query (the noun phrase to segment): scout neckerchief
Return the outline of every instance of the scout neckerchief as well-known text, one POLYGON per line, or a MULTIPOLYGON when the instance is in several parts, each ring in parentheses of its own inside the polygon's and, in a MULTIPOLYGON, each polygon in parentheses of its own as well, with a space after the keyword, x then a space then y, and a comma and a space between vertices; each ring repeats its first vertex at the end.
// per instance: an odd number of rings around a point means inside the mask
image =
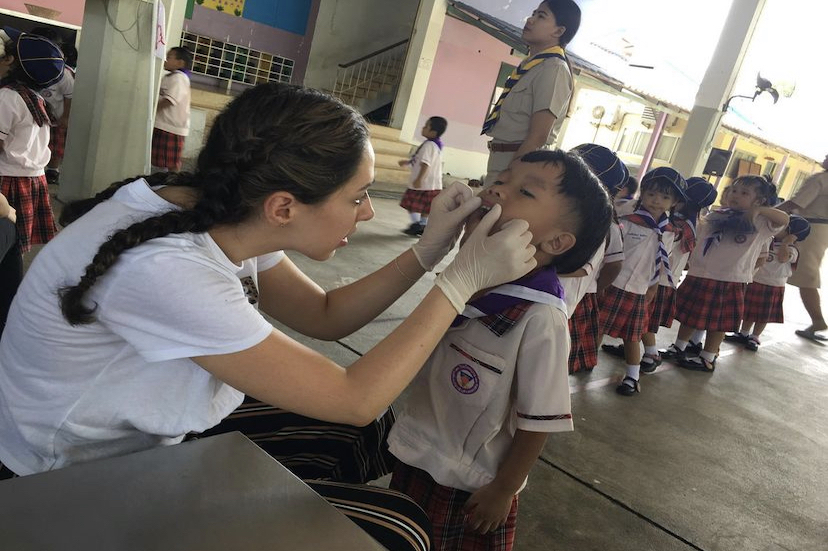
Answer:
POLYGON ((50 126, 51 122, 47 109, 45 100, 38 94, 22 84, 16 83, 11 83, 4 86, 15 91, 20 95, 33 118, 35 123, 41 127, 45 125, 50 126))
POLYGON ((658 221, 645 209, 639 208, 633 213, 624 217, 627 220, 638 225, 650 228, 655 231, 658 237, 658 249, 655 261, 655 272, 650 282, 650 285, 658 282, 662 269, 663 269, 671 286, 675 287, 673 280, 673 276, 669 262, 669 256, 663 242, 663 235, 665 231, 672 231, 673 227, 670 223, 670 219, 667 213, 662 214, 658 221))
POLYGON ((523 75, 536 66, 540 64, 547 58, 559 58, 566 61, 565 50, 560 46, 554 46, 535 54, 517 66, 510 75, 505 84, 504 89, 491 112, 485 121, 482 128, 481 134, 486 134, 496 123, 499 118, 502 105, 506 97, 510 91, 523 75))
POLYGON ((533 303, 550 304, 565 312, 564 291, 554 268, 547 268, 539 271, 493 289, 484 295, 468 303, 462 314, 457 316, 453 322, 452 327, 459 326, 465 319, 477 319, 498 336, 502 336, 516 324, 533 303))
POLYGON ((421 143, 412 155, 409 160, 409 164, 413 165, 415 162, 417 156, 420 151, 425 144, 430 141, 434 143, 441 151, 443 147, 443 144, 439 137, 437 138, 429 138, 425 141, 421 143))
POLYGON ((709 215, 705 218, 706 223, 710 224, 713 229, 712 233, 706 238, 703 250, 703 256, 707 254, 710 248, 714 245, 720 243, 725 233, 741 233, 743 234, 754 233, 756 230, 751 220, 746 219, 744 212, 735 210, 730 208, 722 208, 711 211, 709 215))

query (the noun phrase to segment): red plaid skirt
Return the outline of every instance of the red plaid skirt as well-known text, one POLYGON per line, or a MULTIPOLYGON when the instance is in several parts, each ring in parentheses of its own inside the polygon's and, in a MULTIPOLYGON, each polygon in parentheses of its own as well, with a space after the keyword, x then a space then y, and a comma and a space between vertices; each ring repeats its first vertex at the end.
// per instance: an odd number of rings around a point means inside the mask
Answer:
POLYGON ((154 128, 151 145, 151 163, 153 166, 166 168, 172 171, 180 171, 182 156, 185 137, 154 128))
POLYGON ((744 297, 744 312, 743 319, 747 321, 762 323, 784 323, 783 308, 785 286, 770 286, 754 282, 748 285, 744 297))
POLYGON ((648 323, 647 332, 652 333, 657 333, 660 327, 670 328, 675 317, 676 307, 675 289, 671 286, 659 285, 654 300, 649 304, 648 313, 648 323))
POLYGON ((676 308, 676 317, 681 323, 693 328, 720 332, 737 331, 743 318, 744 308, 744 299, 746 283, 728 282, 691 276, 687 276, 677 291, 676 308))
POLYGON ((610 284, 599 299, 600 315, 600 324, 603 333, 615 337, 632 342, 639 342, 647 327, 647 308, 645 302, 645 296, 625 291, 610 284))
POLYGON ((466 516, 462 510, 471 493, 440 485, 426 472, 398 461, 395 466, 389 488, 403 492, 413 499, 426 513, 432 524, 433 532, 433 547, 434 551, 448 549, 459 551, 508 551, 513 548, 516 529, 516 521, 518 505, 518 495, 513 498, 512 505, 505 526, 486 534, 478 534, 466 529, 464 522, 466 516))
POLYGON ((569 326, 571 341, 571 347, 569 359, 569 373, 574 373, 583 370, 590 370, 596 366, 598 361, 597 354, 598 344, 597 339, 599 332, 599 306, 597 293, 586 293, 578 305, 569 321, 569 326))
POLYGON ((410 212, 423 214, 427 216, 430 212, 431 204, 434 198, 439 194, 441 190, 427 190, 407 189, 401 199, 400 206, 410 212))
POLYGON ((64 156, 67 131, 66 127, 58 126, 50 126, 50 137, 49 148, 51 152, 51 157, 53 160, 58 159, 62 159, 64 156))
POLYGON ((45 175, 33 177, 0 176, 0 193, 6 196, 10 205, 17 210, 17 220, 16 224, 19 236, 21 252, 28 252, 33 244, 45 244, 56 235, 57 229, 50 202, 47 183, 45 175))

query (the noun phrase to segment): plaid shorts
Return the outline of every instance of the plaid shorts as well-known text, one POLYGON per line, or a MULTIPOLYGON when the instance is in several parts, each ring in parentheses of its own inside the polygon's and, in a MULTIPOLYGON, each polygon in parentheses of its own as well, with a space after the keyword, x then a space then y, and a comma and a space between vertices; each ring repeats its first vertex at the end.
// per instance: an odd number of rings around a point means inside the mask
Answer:
POLYGON ((364 427, 326 422, 303 416, 266 404, 248 396, 237 409, 217 425, 196 437, 204 437, 235 431, 242 433, 300 478, 326 480, 350 483, 366 483, 390 473, 396 458, 388 451, 387 436, 396 418, 390 408, 381 418, 364 427))
POLYGON ((633 342, 639 342, 647 326, 647 308, 645 302, 645 295, 628 292, 610 285, 599 299, 600 315, 600 325, 602 333, 628 341, 633 342))
POLYGON ((748 285, 744 297, 744 312, 743 319, 747 321, 762 323, 784 323, 783 308, 785 286, 770 286, 754 282, 748 285))
POLYGON ((516 521, 518 505, 518 495, 514 496, 505 526, 486 534, 478 534, 466 529, 465 518, 462 508, 472 494, 464 491, 440 485, 426 472, 398 461, 393 472, 390 488, 405 493, 424 509, 433 527, 433 550, 451 549, 458 551, 508 551, 513 548, 516 529, 516 521))
POLYGON ((652 333, 657 333, 660 327, 670 328, 675 317, 676 309, 675 289, 671 286, 659 285, 654 299, 648 306, 648 323, 647 332, 652 333))
POLYGON ((681 323, 693 328, 717 332, 737 331, 743 318, 744 308, 744 299, 746 283, 720 281, 688 275, 677 291, 676 306, 676 317, 681 323))
POLYGON ((0 176, 0 193, 6 196, 10 205, 17 210, 17 226, 21 252, 28 252, 33 244, 45 244, 55 236, 57 229, 51 206, 45 174, 33 177, 0 176))
POLYGON ((569 373, 574 373, 583 370, 590 370, 596 366, 598 361, 597 352, 598 344, 597 339, 599 332, 599 309, 597 293, 586 293, 578 305, 569 321, 569 325, 571 340, 571 348, 569 358, 569 373))
POLYGON ((151 149, 151 163, 153 166, 166 168, 172 171, 179 171, 181 167, 182 156, 185 137, 170 133, 154 127, 152 136, 151 149))
POLYGON ((430 212, 431 204, 433 200, 442 190, 427 190, 407 189, 401 199, 400 206, 410 212, 423 214, 427 216, 430 212))
POLYGON ((50 137, 49 148, 51 152, 51 156, 53 160, 57 159, 58 160, 62 159, 64 156, 67 131, 66 127, 54 125, 50 127, 50 137))

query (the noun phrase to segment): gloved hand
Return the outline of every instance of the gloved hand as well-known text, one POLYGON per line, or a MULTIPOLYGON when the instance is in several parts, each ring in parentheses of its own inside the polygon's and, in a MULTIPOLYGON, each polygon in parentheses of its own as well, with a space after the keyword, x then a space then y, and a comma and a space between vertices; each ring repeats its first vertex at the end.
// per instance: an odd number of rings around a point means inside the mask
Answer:
POLYGON ((499 231, 489 237, 489 232, 500 217, 501 207, 497 204, 486 214, 461 248, 453 261, 436 279, 436 284, 444 293, 458 312, 462 313, 471 296, 477 291, 515 280, 531 271, 537 264, 534 256, 536 249, 531 243, 532 235, 528 230, 528 222, 516 219, 505 223, 499 231))
POLYGON ((460 182, 455 182, 434 198, 424 232, 418 243, 412 247, 414 253, 421 266, 427 271, 431 271, 445 256, 453 247, 462 230, 465 219, 481 205, 481 198, 474 196, 472 189, 460 182))

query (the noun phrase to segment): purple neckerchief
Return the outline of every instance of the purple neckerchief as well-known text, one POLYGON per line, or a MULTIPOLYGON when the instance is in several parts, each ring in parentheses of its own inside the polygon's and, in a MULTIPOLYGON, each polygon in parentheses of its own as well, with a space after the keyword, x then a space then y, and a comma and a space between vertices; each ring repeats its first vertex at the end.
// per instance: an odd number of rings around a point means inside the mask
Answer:
POLYGON ((437 146, 439 150, 443 150, 443 142, 438 138, 428 138, 427 140, 421 143, 412 155, 409 160, 409 164, 413 165, 415 161, 418 154, 424 145, 429 141, 433 142, 437 146))
POLYGON ((546 268, 495 288, 484 295, 468 303, 462 314, 458 315, 452 323, 452 327, 457 327, 467 319, 478 319, 500 337, 513 327, 532 303, 551 304, 566 313, 564 298, 564 290, 554 268, 546 268))
POLYGON ((192 72, 188 69, 180 69, 179 71, 184 74, 190 79, 192 78, 192 72))

